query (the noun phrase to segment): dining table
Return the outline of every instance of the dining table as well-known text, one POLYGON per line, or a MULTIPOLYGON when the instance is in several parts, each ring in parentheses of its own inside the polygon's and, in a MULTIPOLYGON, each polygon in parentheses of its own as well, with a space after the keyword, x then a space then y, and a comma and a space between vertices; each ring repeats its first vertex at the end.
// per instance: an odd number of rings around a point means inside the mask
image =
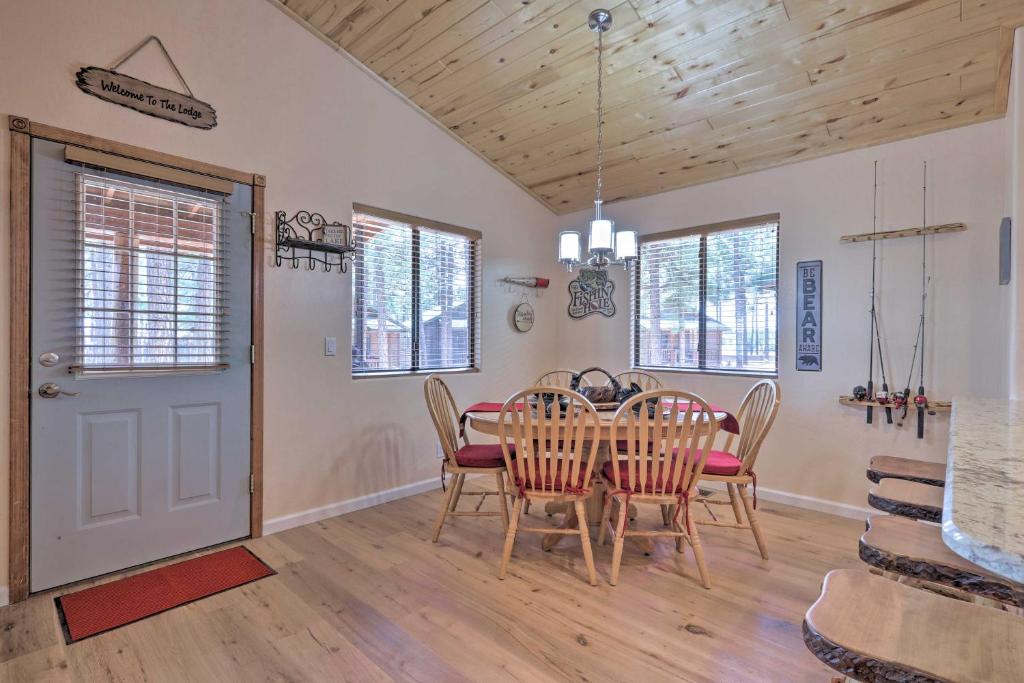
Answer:
MULTIPOLYGON (((598 409, 599 424, 596 430, 589 430, 586 435, 599 441, 593 473, 598 473, 609 458, 612 443, 627 439, 627 421, 620 421, 618 428, 613 430, 613 419, 616 409, 598 409)), ((500 404, 475 404, 467 409, 463 417, 463 423, 475 431, 497 437, 499 433, 499 412, 494 408, 500 404)), ((602 477, 595 476, 591 494, 585 502, 587 521, 590 526, 598 526, 601 522, 603 501, 606 485, 602 477)), ((565 518, 560 526, 564 528, 572 527, 576 522, 573 506, 558 502, 548 502, 544 511, 549 514, 565 513, 565 518)), ((738 433, 738 425, 733 414, 711 404, 712 411, 718 424, 738 433)), ((545 535, 542 542, 544 550, 549 550, 565 537, 562 533, 545 535)), ((646 553, 652 552, 653 546, 650 537, 632 537, 633 541, 646 553)), ((702 426, 710 423, 707 413, 696 412, 691 414, 694 421, 699 421, 702 426)), ((631 504, 628 513, 631 519, 636 517, 636 507, 631 504)), ((678 419, 685 419, 686 412, 681 412, 678 419)), ((668 429, 670 423, 666 422, 663 428, 668 429)), ((511 416, 507 414, 506 419, 507 424, 511 416)))

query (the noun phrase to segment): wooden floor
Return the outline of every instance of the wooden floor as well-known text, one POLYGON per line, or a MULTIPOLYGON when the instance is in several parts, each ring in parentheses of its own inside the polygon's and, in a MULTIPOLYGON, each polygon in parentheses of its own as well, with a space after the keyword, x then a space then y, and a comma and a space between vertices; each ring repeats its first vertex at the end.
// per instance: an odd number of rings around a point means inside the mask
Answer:
MULTIPOLYGON (((828 569, 860 566, 856 545, 864 523, 767 503, 759 505, 772 559, 762 562, 748 531, 701 528, 714 585, 711 591, 700 588, 692 555, 677 556, 669 539, 658 540, 654 557, 646 557, 627 545, 619 586, 607 585, 612 546, 595 547, 600 586, 588 586, 578 541, 566 540, 550 554, 541 551, 539 535, 520 536, 506 582, 496 578, 503 537, 499 518, 459 518, 447 526, 438 545, 428 542, 439 493, 428 493, 245 543, 279 574, 69 646, 64 645, 50 592, 0 610, 0 681, 305 681, 309 680, 540 681, 828 681, 831 673, 806 650, 801 637, 802 614, 818 595, 821 579, 828 569)), ((640 524, 655 525, 656 510, 642 510, 640 524)))

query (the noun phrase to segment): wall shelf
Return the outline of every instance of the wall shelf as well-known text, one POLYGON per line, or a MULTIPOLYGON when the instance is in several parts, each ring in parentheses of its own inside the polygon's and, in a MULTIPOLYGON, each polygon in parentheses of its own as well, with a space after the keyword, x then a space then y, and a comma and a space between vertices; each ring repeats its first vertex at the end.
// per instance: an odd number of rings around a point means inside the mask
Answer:
POLYGON ((917 236, 966 231, 965 223, 951 223, 940 225, 912 228, 840 236, 841 243, 849 243, 891 239, 917 236))
MULTIPOLYGON (((858 400, 852 396, 848 395, 839 395, 839 404, 862 408, 872 407, 875 408, 898 408, 894 403, 881 403, 877 401, 869 400, 858 400)), ((952 402, 950 401, 929 400, 926 409, 931 412, 947 412, 951 410, 952 402)), ((913 402, 913 396, 909 404, 909 409, 916 409, 916 405, 913 402)))
POLYGON ((302 210, 288 218, 284 211, 275 211, 275 225, 276 241, 275 264, 280 267, 284 262, 290 263, 293 268, 298 268, 305 261, 308 270, 315 270, 318 265, 322 265, 326 273, 336 268, 341 273, 347 272, 348 262, 352 260, 356 249, 351 227, 338 221, 328 221, 322 214, 302 210), (334 239, 325 241, 327 235, 334 239))

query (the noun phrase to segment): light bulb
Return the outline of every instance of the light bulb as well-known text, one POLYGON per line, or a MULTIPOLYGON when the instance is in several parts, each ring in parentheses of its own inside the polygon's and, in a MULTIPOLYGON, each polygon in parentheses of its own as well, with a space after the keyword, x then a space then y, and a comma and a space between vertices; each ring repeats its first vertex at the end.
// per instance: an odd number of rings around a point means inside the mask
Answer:
POLYGON ((613 221, 605 219, 596 219, 591 221, 590 225, 589 246, 590 251, 597 254, 604 254, 613 251, 615 246, 614 227, 613 221))
POLYGON ((580 261, 581 253, 581 234, 577 231, 561 231, 559 235, 558 260, 567 265, 572 265, 580 261))

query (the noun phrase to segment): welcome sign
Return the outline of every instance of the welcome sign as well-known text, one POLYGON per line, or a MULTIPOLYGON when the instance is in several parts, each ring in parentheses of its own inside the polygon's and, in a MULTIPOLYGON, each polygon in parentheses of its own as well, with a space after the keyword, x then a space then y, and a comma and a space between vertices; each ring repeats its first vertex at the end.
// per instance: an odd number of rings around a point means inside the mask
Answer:
POLYGON ((571 318, 578 319, 594 314, 600 314, 606 317, 613 317, 616 309, 612 299, 612 294, 614 290, 614 282, 608 280, 607 272, 603 270, 589 269, 583 269, 577 278, 571 281, 569 285, 570 301, 568 308, 568 313, 571 318))
POLYGON ((822 351, 822 330, 821 326, 822 306, 822 260, 797 262, 797 303, 796 318, 797 322, 796 367, 797 371, 821 371, 822 351))
POLYGON ((100 67, 86 67, 79 70, 76 77, 76 84, 83 92, 113 103, 153 116, 195 128, 210 129, 217 125, 216 113, 211 105, 182 93, 157 86, 142 80, 100 67))

